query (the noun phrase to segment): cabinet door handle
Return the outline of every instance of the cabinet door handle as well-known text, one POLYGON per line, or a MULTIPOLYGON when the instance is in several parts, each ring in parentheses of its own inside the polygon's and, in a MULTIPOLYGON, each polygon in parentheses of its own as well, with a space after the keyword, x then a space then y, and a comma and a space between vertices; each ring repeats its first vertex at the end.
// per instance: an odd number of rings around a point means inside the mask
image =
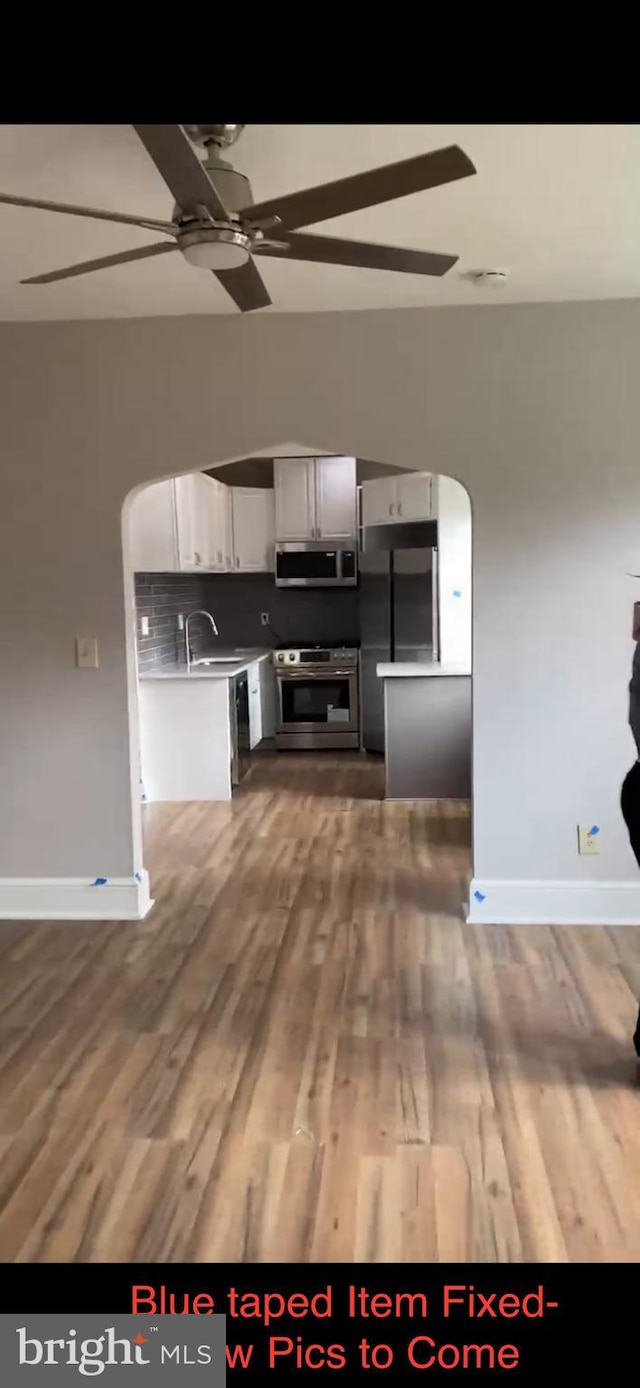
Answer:
POLYGON ((217 559, 218 563, 222 563, 222 553, 218 549, 217 554, 217 559))
POLYGON ((389 506, 389 512, 390 516, 394 516, 394 506, 392 502, 389 506))
POLYGON ((239 556, 236 556, 236 567, 239 567, 240 565, 240 561, 239 556))
POLYGON ((402 516, 403 512, 402 511, 402 503, 398 503, 398 515, 402 516))

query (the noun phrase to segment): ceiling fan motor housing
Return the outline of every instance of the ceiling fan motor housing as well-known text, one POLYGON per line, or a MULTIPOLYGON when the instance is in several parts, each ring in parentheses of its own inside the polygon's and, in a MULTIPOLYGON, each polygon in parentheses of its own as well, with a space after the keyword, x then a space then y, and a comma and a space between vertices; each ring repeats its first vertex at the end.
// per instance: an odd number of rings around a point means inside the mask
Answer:
POLYGON ((248 178, 234 169, 231 164, 219 157, 218 149, 214 146, 208 148, 208 156, 204 163, 204 167, 214 183, 225 206, 232 212, 237 212, 250 206, 254 201, 250 184, 248 178))
MULTIPOLYGON (((234 169, 231 164, 220 158, 217 148, 209 145, 208 153, 203 165, 208 175, 212 179, 222 201, 229 212, 236 213, 251 206, 254 200, 250 184, 248 178, 234 169)), ((173 212, 173 221, 185 223, 187 219, 182 209, 175 204, 173 212)))

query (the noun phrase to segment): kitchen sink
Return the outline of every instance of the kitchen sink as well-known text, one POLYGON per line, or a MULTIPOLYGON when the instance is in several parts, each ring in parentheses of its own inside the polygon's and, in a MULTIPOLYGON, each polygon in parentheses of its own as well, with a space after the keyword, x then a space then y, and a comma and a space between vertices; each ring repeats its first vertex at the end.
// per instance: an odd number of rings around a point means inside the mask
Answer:
POLYGON ((242 663, 242 656, 238 654, 234 655, 223 655, 207 658, 202 658, 192 662, 192 668, 199 668, 205 666, 218 665, 222 663, 231 663, 235 664, 242 663))

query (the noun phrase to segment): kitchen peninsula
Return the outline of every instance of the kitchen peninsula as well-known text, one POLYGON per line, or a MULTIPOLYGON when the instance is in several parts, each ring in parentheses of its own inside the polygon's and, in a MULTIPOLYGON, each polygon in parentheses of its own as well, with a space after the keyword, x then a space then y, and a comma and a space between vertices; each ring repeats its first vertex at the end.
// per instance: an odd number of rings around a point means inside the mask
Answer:
POLYGON ((471 799, 471 672, 468 665, 443 664, 435 661, 417 662, 399 662, 377 664, 377 675, 384 683, 385 749, 385 798, 397 800, 450 799, 471 799))
POLYGON ((186 666, 162 667, 139 674, 141 773, 146 801, 229 801, 246 768, 251 749, 265 737, 273 736, 275 721, 275 697, 271 651, 250 650, 212 656, 187 670, 186 666))

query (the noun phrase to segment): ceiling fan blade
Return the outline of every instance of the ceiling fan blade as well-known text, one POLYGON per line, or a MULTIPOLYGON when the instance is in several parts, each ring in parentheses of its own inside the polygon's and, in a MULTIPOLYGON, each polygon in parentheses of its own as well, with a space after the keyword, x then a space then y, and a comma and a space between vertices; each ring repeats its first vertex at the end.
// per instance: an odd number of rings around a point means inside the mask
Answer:
POLYGON ((6 194, 0 194, 0 203, 19 207, 32 208, 59 213, 136 226, 150 230, 166 231, 175 234, 175 228, 172 222, 123 214, 80 206, 6 194))
POLYGON ((442 276, 458 261, 456 256, 340 239, 331 237, 302 233, 288 233, 288 247, 282 250, 271 244, 255 247, 263 255, 278 258, 367 268, 433 276, 442 276))
POLYGON ((242 312, 247 312, 269 306, 272 301, 258 270, 252 260, 248 260, 244 265, 233 269, 214 272, 217 278, 242 312))
POLYGON ((86 274, 98 270, 134 261, 155 257, 178 249, 177 242, 170 241, 158 243, 148 246, 80 263, 60 270, 49 272, 23 280, 21 284, 44 284, 86 274))
POLYGON ((230 221, 230 214, 216 190, 195 149, 180 125, 135 125, 135 130, 172 194, 182 213, 198 215, 198 209, 204 207, 215 220, 230 221))
POLYGON ((425 190, 475 174, 476 170, 468 156, 457 146, 451 146, 329 183, 256 204, 243 210, 239 215, 254 225, 269 225, 274 218, 278 229, 314 225, 318 222, 425 190))

